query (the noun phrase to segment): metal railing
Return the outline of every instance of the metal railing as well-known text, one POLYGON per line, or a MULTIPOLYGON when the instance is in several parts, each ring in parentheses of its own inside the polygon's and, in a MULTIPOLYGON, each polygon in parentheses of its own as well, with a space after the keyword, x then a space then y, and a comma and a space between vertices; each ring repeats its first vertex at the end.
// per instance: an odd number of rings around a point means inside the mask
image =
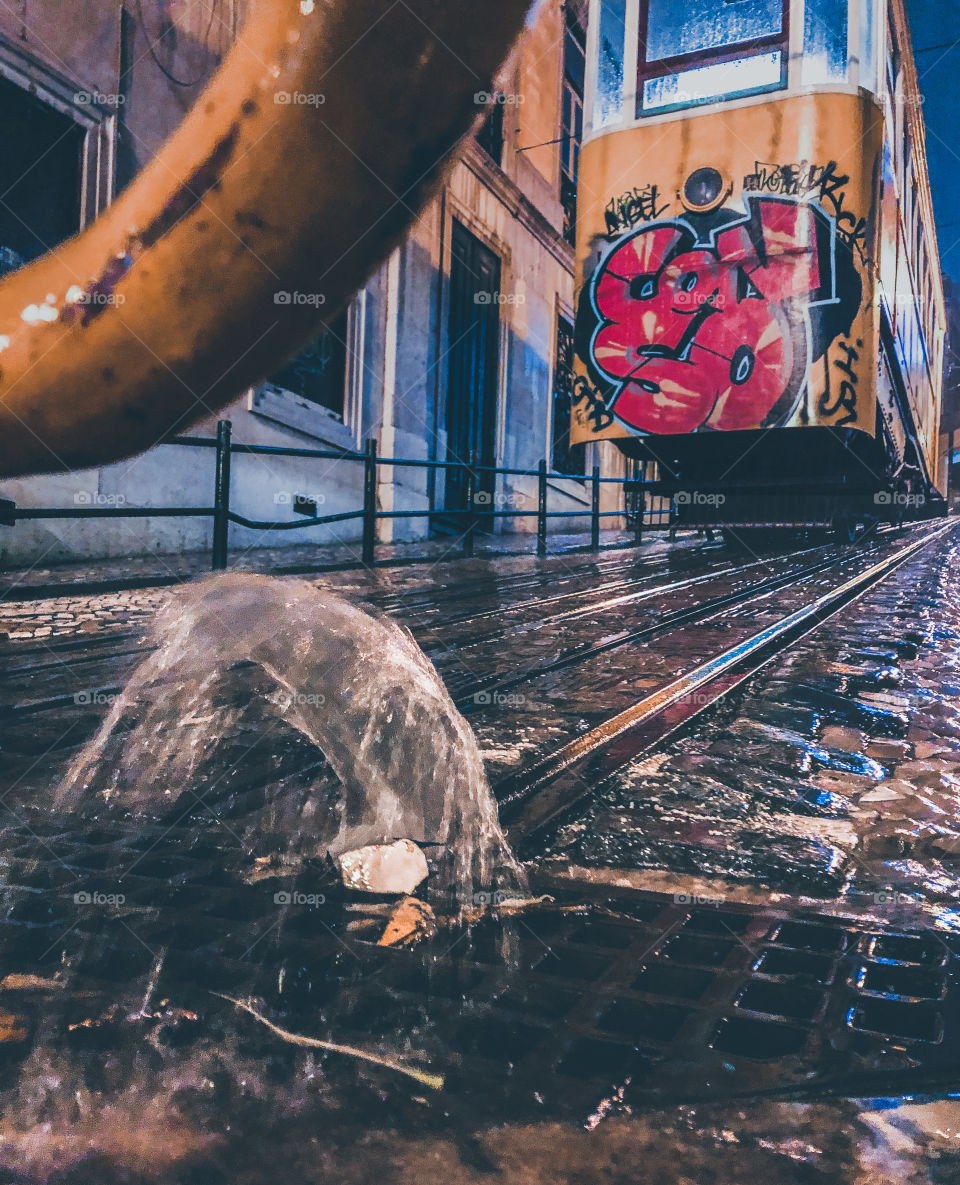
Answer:
POLYGON ((601 519, 625 517, 626 509, 601 510, 601 485, 614 483, 639 501, 640 511, 633 514, 633 532, 638 542, 644 529, 667 529, 675 524, 673 508, 669 499, 653 496, 657 505, 650 505, 645 494, 656 484, 641 478, 601 477, 599 466, 594 466, 591 475, 551 473, 544 459, 533 469, 475 465, 461 461, 435 461, 379 456, 375 439, 367 440, 364 452, 330 448, 307 448, 250 444, 233 441, 231 421, 220 420, 215 437, 179 436, 166 443, 187 447, 215 450, 214 506, 146 507, 76 505, 71 508, 15 507, 10 502, 0 506, 0 524, 12 525, 18 520, 176 517, 212 518, 211 569, 220 571, 228 567, 230 523, 260 531, 285 531, 359 520, 362 524, 362 562, 369 567, 376 563, 377 522, 386 519, 423 518, 454 523, 460 527, 463 555, 473 556, 478 529, 498 518, 537 517, 536 552, 546 556, 550 520, 590 519, 590 549, 601 549, 601 519), (363 465, 363 505, 355 510, 280 521, 251 519, 231 509, 231 469, 233 456, 239 454, 346 461, 363 465), (439 471, 459 470, 465 475, 465 506, 447 510, 428 508, 383 511, 378 505, 378 471, 379 467, 406 468, 439 471), (487 504, 492 498, 478 489, 480 475, 528 477, 537 479, 536 509, 525 510, 512 505, 501 510, 487 504), (550 510, 548 503, 550 484, 567 481, 590 486, 590 505, 578 510, 550 510))

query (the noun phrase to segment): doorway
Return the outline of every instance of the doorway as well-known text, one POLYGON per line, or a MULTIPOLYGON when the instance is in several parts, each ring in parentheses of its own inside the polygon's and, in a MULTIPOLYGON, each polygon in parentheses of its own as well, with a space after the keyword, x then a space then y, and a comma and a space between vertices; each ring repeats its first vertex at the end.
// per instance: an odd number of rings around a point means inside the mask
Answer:
MULTIPOLYGON (((475 505, 482 510, 494 510, 495 474, 484 470, 495 465, 500 338, 500 288, 501 266, 498 256, 454 219, 451 244, 451 265, 449 291, 447 396, 446 403, 447 461, 463 462, 482 468, 474 471, 475 505)), ((459 525, 463 523, 462 513, 469 509, 468 474, 464 468, 447 469, 442 510, 460 514, 459 525)), ((480 529, 491 530, 494 519, 483 515, 476 524, 480 529)))

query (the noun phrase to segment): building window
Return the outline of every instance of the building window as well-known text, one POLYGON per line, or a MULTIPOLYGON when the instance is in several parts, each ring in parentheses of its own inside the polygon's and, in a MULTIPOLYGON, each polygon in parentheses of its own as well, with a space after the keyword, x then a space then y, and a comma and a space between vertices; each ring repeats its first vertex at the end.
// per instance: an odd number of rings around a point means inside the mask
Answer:
POLYGON ((322 408, 341 424, 345 419, 348 350, 348 314, 346 310, 328 324, 313 343, 299 354, 268 380, 272 386, 288 391, 308 403, 322 408))
POLYGON ((565 317, 559 315, 557 325, 556 356, 554 374, 552 405, 552 441, 551 464, 554 472, 574 475, 584 474, 586 462, 586 444, 570 444, 572 404, 574 344, 572 323, 565 317))
POLYGON ((0 196, 0 274, 4 274, 44 254, 81 229, 85 131, 72 119, 27 91, 0 78, 0 118, 2 122, 3 180, 0 196))
POLYGON ((475 135, 476 141, 493 160, 498 166, 502 164, 503 143, 504 145, 503 118, 504 104, 500 95, 493 93, 489 112, 475 135))
POLYGON ((785 87, 787 82, 789 0, 641 0, 641 11, 638 92, 638 115, 653 114, 785 87))
POLYGON ((572 246, 575 242, 576 228, 576 203, 580 148, 583 131, 583 106, 586 40, 586 5, 569 1, 565 6, 564 70, 561 117, 561 161, 560 194, 564 218, 563 235, 572 246))

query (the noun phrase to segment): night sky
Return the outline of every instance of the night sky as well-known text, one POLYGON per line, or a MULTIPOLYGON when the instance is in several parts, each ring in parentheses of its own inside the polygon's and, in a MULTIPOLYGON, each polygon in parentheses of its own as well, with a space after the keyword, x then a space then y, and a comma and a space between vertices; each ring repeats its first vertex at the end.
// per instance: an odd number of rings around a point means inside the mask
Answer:
POLYGON ((960 96, 960 0, 907 0, 921 89, 924 95, 924 113, 933 197, 943 269, 955 281, 960 283, 960 96))

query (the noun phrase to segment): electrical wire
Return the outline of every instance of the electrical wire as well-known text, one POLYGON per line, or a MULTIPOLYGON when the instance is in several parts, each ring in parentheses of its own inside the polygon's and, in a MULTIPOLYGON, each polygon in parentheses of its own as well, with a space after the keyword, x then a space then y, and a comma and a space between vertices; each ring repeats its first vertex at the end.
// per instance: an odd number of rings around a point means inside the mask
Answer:
POLYGON ((914 55, 944 49, 954 48, 960 46, 960 41, 953 41, 951 42, 941 43, 914 49, 914 55))
MULTIPOLYGON (((175 76, 163 63, 156 52, 153 40, 147 27, 143 9, 143 0, 136 0, 138 20, 147 43, 149 52, 155 64, 168 80, 175 85, 187 89, 194 87, 207 78, 207 72, 203 71, 193 81, 185 81, 175 76)), ((210 35, 220 0, 211 0, 211 14, 203 40, 203 48, 208 50, 210 35)))

